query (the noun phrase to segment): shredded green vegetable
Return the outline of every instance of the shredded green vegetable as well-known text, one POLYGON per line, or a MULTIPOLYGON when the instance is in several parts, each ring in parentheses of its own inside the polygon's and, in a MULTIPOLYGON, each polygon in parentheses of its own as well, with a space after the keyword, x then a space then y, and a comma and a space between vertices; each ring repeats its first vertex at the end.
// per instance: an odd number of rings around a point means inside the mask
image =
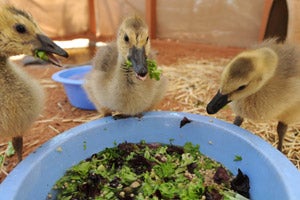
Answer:
POLYGON ((147 64, 149 72, 149 75, 151 79, 160 80, 160 76, 162 72, 162 70, 159 70, 157 67, 157 63, 153 60, 147 59, 147 64))
POLYGON ((35 56, 41 59, 41 60, 48 61, 49 59, 46 52, 40 50, 36 50, 35 52, 35 56))
MULTIPOLYGON (((150 78, 153 79, 158 80, 156 81, 160 80, 160 75, 161 77, 162 70, 158 69, 157 67, 157 63, 153 60, 148 59, 146 60, 149 73, 150 78)), ((125 63, 126 67, 128 68, 132 67, 132 63, 128 60, 126 60, 125 63)))
POLYGON ((150 199, 187 199, 191 200, 204 198, 209 198, 210 195, 219 195, 221 198, 229 200, 245 200, 246 198, 238 194, 230 189, 230 181, 234 176, 218 163, 210 159, 199 152, 199 146, 191 143, 186 143, 182 148, 176 145, 148 144, 142 141, 138 144, 130 143, 122 143, 112 148, 108 148, 98 153, 74 166, 66 172, 65 176, 58 180, 54 188, 58 192, 57 196, 57 200, 85 199, 107 200, 114 199, 135 199, 139 200, 150 199), (207 181, 205 176, 217 176, 212 174, 217 169, 222 172, 222 178, 218 177, 218 183, 213 181, 207 181), (223 178, 225 170, 228 178, 223 178))
POLYGON ((0 169, 1 171, 4 166, 5 161, 6 157, 9 157, 14 155, 15 154, 15 150, 11 141, 9 142, 8 143, 6 150, 2 152, 0 152, 0 169))
POLYGON ((8 144, 7 148, 5 152, 6 156, 10 157, 11 156, 15 154, 15 150, 13 146, 12 142, 8 142, 8 144))
POLYGON ((238 155, 235 155, 234 161, 242 161, 242 156, 238 155))

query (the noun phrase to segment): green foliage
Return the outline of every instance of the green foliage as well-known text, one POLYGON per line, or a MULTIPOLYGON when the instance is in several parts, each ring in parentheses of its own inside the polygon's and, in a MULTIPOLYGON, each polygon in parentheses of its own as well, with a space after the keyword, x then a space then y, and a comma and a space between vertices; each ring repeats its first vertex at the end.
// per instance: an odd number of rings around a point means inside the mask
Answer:
POLYGON ((234 161, 242 161, 242 156, 238 155, 235 155, 234 161))
POLYGON ((164 198, 170 199, 174 198, 177 193, 178 195, 178 191, 177 188, 174 183, 170 182, 165 182, 159 185, 158 189, 161 193, 164 198))
POLYGON ((190 142, 187 142, 183 147, 185 153, 189 153, 193 155, 199 154, 200 153, 199 151, 199 147, 201 147, 197 144, 198 145, 194 145, 190 142))
POLYGON ((12 142, 8 142, 8 144, 6 150, 0 153, 0 171, 2 170, 4 169, 2 169, 5 162, 6 157, 9 157, 14 155, 15 153, 14 146, 13 148, 12 142))
MULTIPOLYGON (((137 144, 130 143, 114 144, 114 147, 106 149, 93 156, 85 161, 83 161, 69 169, 61 179, 57 181, 55 188, 58 192, 57 200, 80 199, 94 199, 98 200, 107 199, 123 199, 118 197, 122 194, 126 196, 133 195, 136 200, 149 199, 157 200, 160 199, 175 199, 192 200, 200 199, 204 194, 207 187, 204 183, 204 175, 202 173, 207 169, 212 170, 222 165, 206 157, 199 152, 199 145, 194 145, 189 142, 182 147, 172 145, 165 145, 161 144, 149 145, 144 140, 137 144), (87 196, 81 188, 84 188, 95 195, 87 196), (171 148, 173 153, 168 153, 171 148), (194 169, 190 170, 192 164, 194 169), (157 196, 158 192, 161 196, 157 196)), ((227 199, 232 200, 236 194, 231 191, 229 192, 219 192, 227 199)), ((217 186, 214 184, 209 188, 220 191, 225 184, 217 186)), ((225 191, 229 190, 225 188, 225 191)))
POLYGON ((126 185, 129 185, 130 184, 136 180, 137 180, 138 176, 133 172, 132 172, 130 168, 126 166, 123 166, 119 172, 120 173, 115 174, 122 180, 120 181, 126 185))
POLYGON ((85 140, 83 143, 83 149, 86 150, 87 148, 87 142, 85 140))
POLYGON ((158 80, 156 81, 160 80, 160 76, 162 72, 163 71, 157 68, 157 63, 153 60, 147 59, 147 64, 150 78, 153 79, 158 80))
POLYGON ((223 190, 225 191, 221 192, 223 196, 224 200, 247 200, 249 199, 241 195, 230 190, 223 190))
MULTIPOLYGON (((148 59, 146 60, 149 74, 149 76, 151 79, 160 80, 160 75, 161 77, 162 70, 158 69, 157 67, 157 63, 153 60, 148 59)), ((125 66, 128 68, 132 67, 132 65, 131 61, 127 60, 125 62, 125 66)))
POLYGON ((125 61, 125 66, 128 68, 132 67, 132 62, 128 60, 125 61))
POLYGON ((35 53, 35 55, 36 57, 42 59, 40 60, 48 61, 49 59, 49 58, 46 52, 40 50, 36 50, 35 53))
POLYGON ((175 167, 176 167, 174 163, 168 162, 164 163, 158 164, 153 167, 153 169, 155 173, 158 177, 164 179, 162 178, 166 178, 169 177, 173 175, 175 171, 175 167))
POLYGON ((12 142, 8 142, 8 144, 7 148, 5 152, 6 156, 10 157, 11 156, 15 154, 15 152, 14 148, 12 144, 12 142))

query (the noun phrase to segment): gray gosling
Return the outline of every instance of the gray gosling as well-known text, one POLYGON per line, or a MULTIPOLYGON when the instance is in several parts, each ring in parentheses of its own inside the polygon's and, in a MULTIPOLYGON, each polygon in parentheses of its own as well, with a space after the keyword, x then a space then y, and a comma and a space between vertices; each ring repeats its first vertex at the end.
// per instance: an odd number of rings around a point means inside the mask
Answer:
POLYGON ((111 43, 106 46, 99 48, 93 60, 93 67, 90 73, 86 75, 85 80, 84 87, 90 100, 94 103, 98 111, 105 116, 112 115, 112 112, 120 112, 119 116, 125 117, 132 116, 139 116, 141 113, 150 109, 163 98, 166 89, 167 79, 162 75, 159 81, 149 78, 148 73, 147 64, 146 60, 150 54, 150 40, 147 26, 143 20, 136 16, 125 18, 120 26, 117 36, 117 41, 111 43), (132 67, 127 68, 126 63, 127 60, 131 61, 132 67))
POLYGON ((274 120, 278 121, 277 130, 279 141, 277 146, 278 150, 282 151, 283 140, 289 124, 298 122, 300 118, 300 49, 294 45, 283 43, 276 43, 274 39, 270 39, 255 47, 239 54, 233 59, 229 63, 225 68, 221 76, 221 82, 219 90, 207 106, 207 113, 212 114, 217 113, 222 107, 231 102, 231 106, 236 116, 234 124, 240 126, 245 118, 256 121, 263 121, 274 120))
POLYGON ((0 34, 0 115, 0 138, 12 138, 12 143, 17 155, 19 163, 22 159, 23 141, 23 136, 37 118, 42 111, 44 106, 44 92, 38 81, 35 80, 20 67, 13 63, 8 57, 21 54, 34 55, 36 50, 41 50, 47 53, 48 57, 52 57, 51 52, 65 57, 68 55, 64 50, 59 47, 46 36, 41 31, 30 15, 23 11, 7 5, 1 5, 0 12, 0 25, 1 29, 0 34))

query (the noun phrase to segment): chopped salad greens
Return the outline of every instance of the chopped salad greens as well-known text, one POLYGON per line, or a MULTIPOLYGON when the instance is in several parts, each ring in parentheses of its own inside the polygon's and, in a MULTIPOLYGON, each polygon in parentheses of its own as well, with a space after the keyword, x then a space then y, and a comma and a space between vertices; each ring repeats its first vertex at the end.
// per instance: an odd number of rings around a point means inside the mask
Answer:
MULTIPOLYGON (((146 143, 142 141, 139 143, 121 143, 111 148, 107 148, 74 166, 68 170, 64 176, 56 182, 54 188, 57 192, 57 200, 93 199, 98 200, 121 199, 133 199, 140 200, 151 199, 155 200, 162 199, 180 199, 187 200, 206 199, 245 200, 247 198, 232 190, 232 183, 235 179, 233 175, 220 164, 212 160, 200 153, 199 146, 188 142, 182 147, 171 144, 167 145, 158 143, 146 143)), ((247 175, 239 175, 242 177, 247 175)), ((240 180, 234 182, 242 182, 240 180)))
POLYGON ((40 50, 36 50, 35 53, 35 55, 36 57, 42 59, 40 60, 48 61, 49 59, 49 58, 46 52, 40 50))
POLYGON ((5 158, 8 157, 9 157, 15 154, 15 150, 13 146, 12 142, 8 142, 6 150, 2 152, 0 152, 0 169, 1 171, 5 162, 5 158))
POLYGON ((157 63, 153 60, 147 59, 147 64, 149 72, 149 75, 151 79, 160 80, 160 76, 162 72, 162 70, 157 69, 157 63))
POLYGON ((238 155, 235 155, 234 161, 242 161, 242 156, 238 155))
MULTIPOLYGON (((160 80, 160 75, 161 77, 162 70, 158 69, 157 66, 157 62, 156 64, 155 60, 148 59, 146 60, 149 73, 149 76, 151 79, 160 80)), ((128 68, 132 67, 132 65, 131 61, 127 60, 125 62, 125 66, 128 68)))
POLYGON ((15 150, 13 146, 12 142, 8 142, 8 144, 7 148, 5 152, 6 156, 10 157, 11 156, 15 154, 15 150))

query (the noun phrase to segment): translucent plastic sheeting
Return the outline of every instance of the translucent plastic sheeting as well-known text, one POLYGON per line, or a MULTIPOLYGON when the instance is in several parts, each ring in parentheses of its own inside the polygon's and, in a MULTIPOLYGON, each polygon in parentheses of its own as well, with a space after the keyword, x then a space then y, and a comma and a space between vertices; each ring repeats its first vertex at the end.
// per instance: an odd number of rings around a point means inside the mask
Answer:
MULTIPOLYGON (((265 0, 259 0, 246 1, 236 0, 157 0, 156 6, 157 16, 156 37, 159 38, 198 42, 224 46, 232 46, 243 47, 258 41, 265 0)), ((79 36, 112 38, 115 37, 119 25, 125 16, 136 14, 145 19, 146 8, 145 4, 146 0, 94 0, 95 10, 95 33, 92 33, 90 19, 91 8, 88 1, 58 0, 39 0, 7 0, 18 7, 30 11, 40 25, 44 32, 53 38, 61 39, 79 36)))
POLYGON ((259 32, 261 23, 264 5, 264 1, 262 0, 243 1, 237 0, 187 0, 183 1, 179 0, 157 0, 157 37, 164 38, 178 39, 190 41, 195 41, 226 46, 239 46, 243 47, 258 41, 259 32))
POLYGON ((34 18, 40 26, 43 31, 51 38, 60 38, 62 39, 71 36, 79 35, 85 33, 89 32, 89 14, 88 1, 61 0, 8 0, 6 1, 18 8, 28 11, 34 18))

